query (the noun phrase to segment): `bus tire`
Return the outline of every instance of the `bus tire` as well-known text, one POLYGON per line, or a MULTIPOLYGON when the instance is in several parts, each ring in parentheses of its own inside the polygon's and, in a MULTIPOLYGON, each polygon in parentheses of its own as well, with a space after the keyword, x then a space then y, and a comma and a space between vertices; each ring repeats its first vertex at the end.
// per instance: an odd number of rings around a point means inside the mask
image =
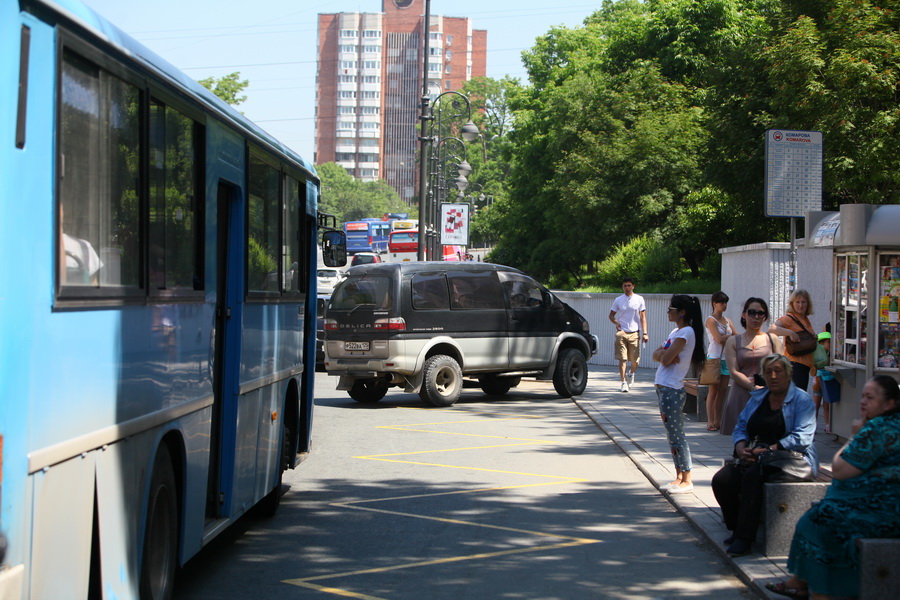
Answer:
POLYGON ((560 396, 566 398, 583 394, 586 387, 588 370, 585 355, 580 351, 574 348, 562 348, 559 353, 553 379, 554 388, 560 396))
POLYGON ((167 600, 172 597, 177 566, 178 536, 178 493, 175 476, 168 447, 163 442, 158 451, 154 463, 150 486, 141 565, 140 586, 140 599, 145 600, 167 600))
POLYGON ((437 407, 446 407, 451 406, 459 399, 463 386, 462 371, 457 361, 450 356, 438 354, 430 357, 426 360, 423 370, 423 382, 420 392, 420 398, 427 403, 437 407))
POLYGON ((281 430, 281 451, 278 463, 278 472, 274 488, 265 496, 260 501, 258 505, 258 514, 265 518, 271 518, 275 516, 280 505, 282 495, 283 479, 283 475, 287 467, 286 458, 290 450, 292 443, 290 430, 284 421, 281 430))
POLYGON ((378 379, 371 379, 369 380, 356 380, 348 393, 351 398, 361 403, 375 403, 381 400, 387 393, 388 387, 385 381, 378 379))

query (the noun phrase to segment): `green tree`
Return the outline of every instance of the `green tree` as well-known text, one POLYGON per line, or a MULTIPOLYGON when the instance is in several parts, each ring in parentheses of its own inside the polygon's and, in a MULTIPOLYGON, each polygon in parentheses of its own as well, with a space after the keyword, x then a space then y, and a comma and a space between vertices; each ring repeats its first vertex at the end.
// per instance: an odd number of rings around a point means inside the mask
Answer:
POLYGON ((339 222, 353 221, 369 217, 378 217, 391 212, 408 212, 409 208, 392 188, 383 181, 363 182, 354 178, 341 166, 335 163, 325 163, 316 167, 321 181, 321 197, 319 205, 321 211, 335 215, 339 222))
POLYGON ((237 106, 246 101, 247 96, 241 94, 249 86, 249 80, 240 80, 240 72, 234 72, 227 75, 217 78, 210 76, 197 82, 211 91, 222 100, 233 106, 237 106))

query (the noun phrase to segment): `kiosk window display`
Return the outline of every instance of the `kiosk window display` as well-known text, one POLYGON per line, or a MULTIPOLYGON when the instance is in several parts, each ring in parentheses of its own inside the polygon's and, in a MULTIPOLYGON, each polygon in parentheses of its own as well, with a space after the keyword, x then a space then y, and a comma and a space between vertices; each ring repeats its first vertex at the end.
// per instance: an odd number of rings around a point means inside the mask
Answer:
POLYGON ((900 205, 885 205, 850 204, 841 206, 839 212, 808 212, 806 218, 806 247, 832 248, 834 292, 831 305, 832 335, 830 370, 840 385, 839 403, 831 404, 831 431, 843 437, 852 436, 852 423, 859 415, 859 398, 865 382, 876 373, 900 377, 900 260, 900 205))
POLYGON ((878 254, 878 292, 877 361, 876 367, 880 370, 885 369, 897 370, 900 363, 900 305, 900 259, 900 254, 878 254))
POLYGON ((835 341, 832 345, 834 361, 855 364, 865 364, 866 350, 867 282, 867 270, 868 254, 846 253, 848 254, 836 254, 835 261, 837 283, 835 303, 837 310, 837 324, 834 337, 835 341))

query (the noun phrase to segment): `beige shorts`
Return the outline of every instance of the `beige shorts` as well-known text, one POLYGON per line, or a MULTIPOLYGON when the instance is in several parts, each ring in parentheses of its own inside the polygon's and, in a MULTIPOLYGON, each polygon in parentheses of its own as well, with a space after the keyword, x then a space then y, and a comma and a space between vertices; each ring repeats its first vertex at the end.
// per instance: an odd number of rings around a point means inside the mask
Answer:
POLYGON ((628 361, 635 363, 639 361, 640 357, 640 339, 641 335, 639 331, 628 333, 620 330, 616 332, 614 351, 614 358, 618 361, 628 361))

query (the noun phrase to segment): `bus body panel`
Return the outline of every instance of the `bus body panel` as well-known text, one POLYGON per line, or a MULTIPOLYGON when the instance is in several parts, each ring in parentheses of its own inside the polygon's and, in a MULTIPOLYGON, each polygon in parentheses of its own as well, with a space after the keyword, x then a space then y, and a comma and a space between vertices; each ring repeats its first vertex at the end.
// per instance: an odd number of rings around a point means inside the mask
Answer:
POLYGON ((183 564, 228 523, 266 496, 280 480, 281 436, 289 397, 293 402, 294 453, 309 451, 313 378, 299 379, 314 370, 314 312, 305 307, 315 301, 316 211, 319 185, 312 166, 172 67, 74 0, 24 2, 0 0, 0 108, 0 137, 8 142, 0 146, 0 225, 4 253, 16 259, 0 262, 0 378, 4 383, 4 397, 0 403, 0 441, 3 460, 0 481, 0 527, 9 547, 0 571, 0 598, 86 597, 94 532, 100 539, 101 588, 111 597, 137 597, 150 482, 159 445, 168 444, 180 489, 179 563, 183 564), (92 48, 85 60, 101 55, 168 89, 175 101, 193 107, 191 116, 205 132, 205 163, 200 169, 205 182, 204 292, 191 298, 168 300, 148 292, 145 280, 141 298, 60 303, 57 294, 57 183, 61 167, 57 160, 58 42, 78 38, 92 48), (272 301, 245 297, 247 151, 249 143, 267 153, 298 179, 305 192, 298 215, 303 222, 305 256, 311 256, 299 293, 272 301), (20 56, 23 26, 28 30, 27 110, 19 111, 20 56), (228 211, 224 236, 231 248, 222 292, 218 275, 220 211, 228 211), (25 114, 25 148, 15 147, 19 114, 25 114), (222 206, 217 195, 222 181, 233 187, 233 198, 222 206), (219 318, 221 307, 230 307, 230 318, 219 318), (215 390, 216 372, 222 375, 221 390, 215 390), (211 497, 218 506, 214 515, 208 512, 211 497), (222 344, 221 360, 216 360, 216 344, 222 344), (208 481, 216 481, 219 489, 208 490, 208 481))

